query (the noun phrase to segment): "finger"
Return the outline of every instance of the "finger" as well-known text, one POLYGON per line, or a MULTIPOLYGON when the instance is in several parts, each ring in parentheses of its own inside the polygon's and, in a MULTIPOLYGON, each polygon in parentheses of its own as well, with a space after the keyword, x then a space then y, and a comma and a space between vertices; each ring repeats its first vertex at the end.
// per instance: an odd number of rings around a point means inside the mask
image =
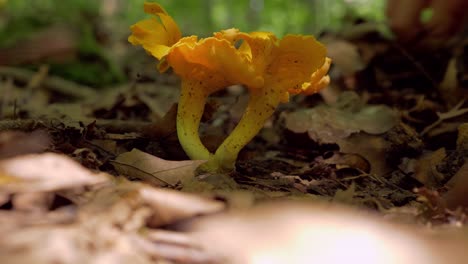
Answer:
POLYGON ((414 0, 410 1, 404 0, 387 0, 386 14, 388 19, 389 25, 391 29, 399 39, 404 41, 408 41, 415 38, 421 31, 423 27, 420 21, 420 14, 423 9, 429 5, 430 0, 414 0))
POLYGON ((442 38, 450 36, 454 34, 460 30, 464 26, 467 21, 466 17, 468 14, 468 1, 464 0, 434 0, 432 4, 433 11, 433 15, 431 19, 426 26, 425 26, 429 35, 436 38, 442 38))

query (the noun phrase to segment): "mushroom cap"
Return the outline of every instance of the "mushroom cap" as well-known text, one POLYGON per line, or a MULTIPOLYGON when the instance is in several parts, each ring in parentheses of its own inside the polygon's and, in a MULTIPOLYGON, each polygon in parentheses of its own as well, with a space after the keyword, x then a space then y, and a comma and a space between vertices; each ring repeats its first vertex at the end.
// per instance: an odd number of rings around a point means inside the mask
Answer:
POLYGON ((165 56, 170 49, 170 47, 176 43, 181 37, 181 33, 177 24, 158 3, 154 3, 144 2, 144 9, 145 13, 155 15, 152 18, 143 20, 131 26, 132 35, 129 36, 128 41, 134 45, 142 45, 144 49, 159 60, 165 56))
POLYGON ((158 68, 162 72, 171 67, 182 79, 197 82, 200 89, 206 89, 209 94, 231 85, 238 84, 244 85, 249 89, 261 89, 265 84, 274 86, 282 95, 282 101, 287 101, 289 94, 306 93, 316 92, 328 84, 329 80, 326 75, 331 61, 326 61, 326 48, 312 36, 296 35, 287 35, 280 40, 272 32, 256 32, 246 33, 234 28, 215 32, 212 37, 198 39, 197 35, 181 38, 181 34, 178 26, 162 7, 154 3, 145 3, 145 12, 155 15, 156 17, 141 21, 132 26, 132 34, 128 40, 133 44, 141 46, 160 61, 158 68))

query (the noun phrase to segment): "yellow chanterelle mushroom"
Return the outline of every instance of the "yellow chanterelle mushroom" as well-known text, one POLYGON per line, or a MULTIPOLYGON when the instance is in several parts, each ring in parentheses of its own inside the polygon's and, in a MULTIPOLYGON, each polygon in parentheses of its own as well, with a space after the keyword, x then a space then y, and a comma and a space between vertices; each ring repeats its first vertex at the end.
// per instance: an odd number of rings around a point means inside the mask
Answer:
POLYGON ((290 94, 304 93, 309 94, 315 93, 329 84, 329 78, 327 74, 331 61, 326 55, 326 48, 312 36, 288 35, 281 39, 269 32, 259 32, 245 33, 233 28, 214 33, 212 37, 200 39, 196 36, 182 37, 178 26, 162 7, 155 3, 145 3, 144 8, 147 13, 155 15, 155 17, 141 21, 131 27, 132 33, 128 40, 135 45, 142 45, 144 49, 159 60, 158 70, 164 71, 171 67, 176 74, 180 76, 182 84, 177 116, 177 133, 183 149, 191 159, 208 160, 202 165, 201 170, 213 172, 233 170, 239 152, 260 130, 266 121, 274 112, 279 103, 287 101, 290 94), (233 84, 243 84, 249 91, 249 102, 244 114, 236 127, 214 153, 210 153, 202 143, 198 134, 198 130, 207 97, 211 94, 233 84))

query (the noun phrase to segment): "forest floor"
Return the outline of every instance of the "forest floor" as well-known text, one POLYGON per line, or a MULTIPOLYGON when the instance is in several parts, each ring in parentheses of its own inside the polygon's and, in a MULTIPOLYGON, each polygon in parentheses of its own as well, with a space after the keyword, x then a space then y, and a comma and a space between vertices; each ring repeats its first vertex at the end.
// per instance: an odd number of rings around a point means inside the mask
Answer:
MULTIPOLYGON (((404 257, 413 253, 393 249, 395 232, 409 227, 407 234, 417 237, 419 230, 465 233, 468 180, 468 45, 467 39, 449 47, 407 47, 382 37, 377 32, 357 30, 354 34, 326 36, 322 39, 327 46, 334 63, 330 73, 332 80, 330 87, 313 96, 296 96, 280 106, 261 132, 241 152, 234 171, 230 173, 197 175, 195 169, 204 161, 190 161, 178 143, 175 121, 180 82, 176 75, 156 73, 156 63, 135 47, 125 46, 132 59, 119 61, 129 81, 101 89, 51 73, 51 67, 44 62, 36 69, 11 65, 0 66, 0 255, 3 263, 229 263, 244 263, 245 259, 260 253, 289 260, 279 252, 293 252, 300 247, 290 241, 314 228, 311 237, 321 241, 320 228, 344 226, 370 232, 369 224, 360 222, 368 212, 370 221, 398 223, 378 227, 387 232, 378 237, 380 242, 404 257), (255 205, 277 201, 277 206, 257 211, 255 205), (337 208, 323 210, 323 203, 337 208)), ((233 86, 210 97, 200 129, 202 141, 213 151, 240 119, 249 96, 242 86, 233 86)), ((329 234, 338 242, 351 234, 329 234)), ((310 251, 306 254, 320 255, 320 250, 310 251)))

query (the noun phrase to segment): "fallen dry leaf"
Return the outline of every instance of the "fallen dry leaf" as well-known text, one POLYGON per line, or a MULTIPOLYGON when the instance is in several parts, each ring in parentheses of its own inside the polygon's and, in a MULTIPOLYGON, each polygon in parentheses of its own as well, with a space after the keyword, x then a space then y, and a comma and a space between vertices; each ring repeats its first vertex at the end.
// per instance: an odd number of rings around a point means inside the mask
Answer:
POLYGON ((158 84, 158 89, 155 88, 153 83, 135 83, 133 84, 126 84, 109 89, 94 98, 89 103, 90 108, 94 109, 94 115, 99 118, 106 119, 134 119, 157 121, 170 109, 171 105, 177 102, 178 94, 178 90, 163 84, 158 84))
POLYGON ((439 186, 443 179, 443 175, 437 171, 437 166, 441 164, 445 157, 447 156, 446 151, 443 147, 437 150, 423 154, 415 163, 414 168, 414 175, 413 177, 422 183, 429 188, 439 186))
POLYGON ((361 131, 371 134, 381 134, 386 132, 396 125, 398 120, 392 109, 383 105, 362 105, 362 102, 352 93, 343 93, 337 103, 331 106, 322 105, 311 109, 299 110, 284 115, 286 128, 295 133, 302 133, 307 132, 310 138, 319 143, 335 143, 339 140, 361 131))
POLYGON ((464 164, 447 184, 447 186, 449 189, 442 197, 449 208, 454 209, 458 207, 468 207, 468 199, 466 195, 468 188, 468 160, 464 164))
POLYGON ((389 143, 380 136, 372 135, 364 133, 356 133, 347 138, 341 139, 336 141, 340 148, 340 152, 345 153, 350 153, 357 154, 362 157, 367 161, 370 166, 370 173, 377 175, 383 175, 387 174, 391 170, 386 160, 386 153, 390 145, 389 143))
POLYGON ((457 145, 457 149, 463 150, 464 149, 468 149, 468 123, 464 123, 458 126, 458 133, 456 145, 457 145))
POLYGON ((34 153, 39 153, 44 151, 51 145, 51 141, 46 131, 41 130, 37 130, 30 133, 27 133, 19 131, 4 131, 0 133, 0 159, 9 158, 14 156, 27 154, 34 153))
POLYGON ((335 165, 336 169, 351 168, 356 169, 364 173, 369 173, 371 165, 366 159, 359 155, 354 153, 350 153, 332 152, 332 156, 325 158, 321 157, 317 157, 315 160, 319 162, 322 162, 326 164, 330 164, 335 165))
POLYGON ((122 174, 134 178, 143 179, 160 186, 165 185, 174 185, 194 177, 196 168, 206 161, 196 160, 172 161, 162 159, 141 151, 137 149, 133 149, 132 151, 120 154, 112 163, 116 170, 122 174))

